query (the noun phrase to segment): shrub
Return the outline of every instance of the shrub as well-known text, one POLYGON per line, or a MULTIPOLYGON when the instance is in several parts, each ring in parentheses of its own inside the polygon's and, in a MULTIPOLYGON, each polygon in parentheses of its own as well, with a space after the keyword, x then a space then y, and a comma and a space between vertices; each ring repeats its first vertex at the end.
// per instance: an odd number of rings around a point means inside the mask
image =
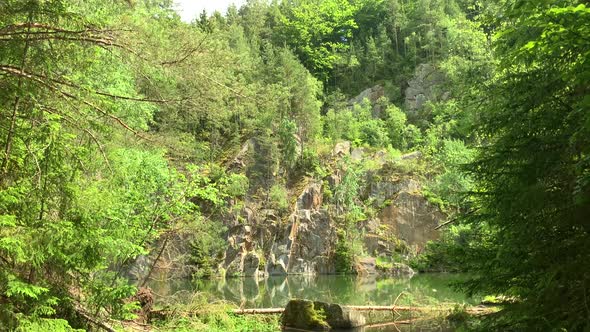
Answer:
POLYGON ((271 187, 269 194, 269 198, 271 207, 279 211, 284 212, 289 208, 288 194, 287 190, 284 185, 280 184, 276 184, 271 187))

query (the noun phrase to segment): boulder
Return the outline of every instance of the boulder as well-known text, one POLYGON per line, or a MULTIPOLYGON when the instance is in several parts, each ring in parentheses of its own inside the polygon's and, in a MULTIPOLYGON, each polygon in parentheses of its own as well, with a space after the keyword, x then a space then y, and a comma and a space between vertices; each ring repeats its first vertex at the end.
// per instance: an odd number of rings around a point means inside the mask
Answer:
POLYGON ((415 272, 412 268, 405 264, 401 263, 395 263, 390 267, 386 267, 378 266, 377 269, 379 273, 379 274, 394 277, 404 277, 411 278, 415 273, 415 272))
POLYGON ((348 329, 362 326, 366 324, 365 317, 358 312, 337 304, 330 304, 325 302, 302 300, 297 299, 289 301, 281 317, 282 326, 287 327, 315 331, 324 331, 332 329, 348 329))
POLYGON ((340 157, 351 154, 350 153, 351 147, 351 142, 347 141, 342 141, 344 142, 337 143, 334 148, 331 155, 340 157))

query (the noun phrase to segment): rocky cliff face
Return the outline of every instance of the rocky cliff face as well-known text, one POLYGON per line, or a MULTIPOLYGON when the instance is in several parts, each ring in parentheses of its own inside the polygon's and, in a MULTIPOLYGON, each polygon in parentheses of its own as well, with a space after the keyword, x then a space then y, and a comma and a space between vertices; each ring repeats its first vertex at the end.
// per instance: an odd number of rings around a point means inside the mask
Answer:
POLYGON ((432 64, 419 64, 416 68, 413 78, 407 82, 408 85, 405 91, 405 106, 407 114, 411 118, 418 116, 418 114, 422 112, 424 107, 429 101, 433 102, 449 99, 449 92, 444 90, 444 85, 447 80, 442 71, 432 64))
POLYGON ((225 252, 224 259, 219 268, 225 270, 227 276, 238 276, 267 274, 269 275, 304 274, 323 274, 336 272, 331 261, 336 238, 336 229, 329 213, 322 205, 322 196, 321 185, 317 183, 310 183, 305 188, 296 201, 291 214, 286 221, 275 218, 269 218, 273 213, 269 211, 252 211, 247 225, 236 226, 230 233, 228 237, 229 246, 225 252), (261 260, 266 263, 260 264, 261 260))
MULTIPOLYGON (((225 258, 219 267, 229 275, 243 276, 250 275, 321 274, 328 274, 336 272, 334 257, 337 240, 337 224, 333 208, 323 202, 324 186, 333 187, 341 180, 339 174, 329 174, 323 182, 309 180, 298 195, 289 215, 284 221, 276 217, 274 212, 266 210, 257 211, 252 207, 245 224, 236 226, 228 236, 229 246, 225 253, 225 258)), ((358 224, 359 230, 363 237, 364 251, 371 256, 388 256, 403 246, 412 253, 419 253, 428 241, 438 239, 439 233, 434 229, 446 217, 438 208, 421 195, 421 184, 410 176, 381 174, 381 176, 369 178, 363 191, 364 199, 371 202, 373 206, 378 212, 374 217, 358 224)), ((370 154, 358 149, 351 149, 348 141, 335 146, 332 155, 336 158, 350 157, 357 160, 368 159, 377 160, 383 169, 392 167, 383 161, 380 152, 370 154)), ((419 153, 402 158, 420 158, 419 153)), ((362 264, 358 264, 362 270, 371 270, 362 264)), ((378 169, 375 173, 388 173, 378 169)))
MULTIPOLYGON (((302 274, 306 275, 335 273, 335 250, 338 239, 338 222, 334 207, 324 201, 324 191, 333 189, 342 179, 337 171, 321 181, 305 178, 287 215, 273 209, 263 208, 255 201, 246 202, 241 213, 241 218, 229 218, 225 223, 228 228, 225 241, 227 246, 216 269, 228 276, 252 276, 302 274)), ((439 233, 434 228, 447 217, 421 194, 421 184, 410 175, 393 171, 395 164, 387 162, 380 151, 370 153, 363 149, 351 149, 348 141, 336 145, 331 155, 337 160, 347 157, 360 162, 371 159, 381 167, 367 174, 361 197, 376 213, 366 220, 358 223, 357 228, 362 237, 363 251, 373 257, 381 256, 390 257, 402 247, 406 255, 419 253, 428 241, 439 238, 439 233)), ((128 273, 141 280, 146 277, 155 258, 159 257, 151 276, 172 277, 189 277, 195 271, 189 258, 191 234, 181 236, 176 235, 161 241, 149 257, 140 257, 128 273)), ((358 260, 356 265, 357 273, 372 274, 384 270, 375 268, 375 259, 358 260)), ((399 274, 405 271, 403 266, 397 266, 386 273, 399 274)), ((405 155, 399 160, 420 158, 419 154, 405 155)))

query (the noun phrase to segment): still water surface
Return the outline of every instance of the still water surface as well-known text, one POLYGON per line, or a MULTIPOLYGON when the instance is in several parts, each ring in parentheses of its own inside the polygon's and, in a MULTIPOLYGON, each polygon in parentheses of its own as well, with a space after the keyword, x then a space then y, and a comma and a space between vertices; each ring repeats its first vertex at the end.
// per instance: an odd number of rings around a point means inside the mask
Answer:
POLYGON ((264 279, 246 278, 219 279, 191 281, 173 281, 151 282, 150 286, 156 294, 159 299, 164 300, 173 296, 177 300, 190 299, 194 293, 199 292, 208 298, 209 302, 222 301, 233 303, 244 308, 272 308, 285 307, 290 299, 297 298, 351 305, 404 305, 427 306, 450 302, 454 303, 474 305, 478 304, 480 299, 470 298, 452 288, 450 284, 462 279, 461 275, 447 274, 420 274, 410 278, 391 278, 363 277, 344 275, 301 276, 297 275, 283 276, 275 276, 264 279))

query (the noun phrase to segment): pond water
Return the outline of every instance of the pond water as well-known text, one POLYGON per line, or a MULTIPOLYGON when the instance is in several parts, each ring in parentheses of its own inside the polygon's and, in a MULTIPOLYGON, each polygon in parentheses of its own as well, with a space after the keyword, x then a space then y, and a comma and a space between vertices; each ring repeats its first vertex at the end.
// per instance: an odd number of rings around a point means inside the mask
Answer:
POLYGON ((349 305, 394 305, 433 306, 443 303, 453 303, 477 305, 481 299, 470 298, 452 288, 450 284, 465 278, 461 275, 449 274, 418 274, 411 278, 394 278, 362 277, 346 275, 329 275, 307 276, 298 275, 282 276, 274 276, 262 279, 250 278, 239 278, 190 281, 154 281, 149 284, 158 299, 164 302, 173 297, 175 301, 189 301, 195 293, 199 293, 206 297, 209 302, 228 302, 233 303, 243 308, 274 308, 285 307, 289 300, 294 298, 307 299, 349 305))

